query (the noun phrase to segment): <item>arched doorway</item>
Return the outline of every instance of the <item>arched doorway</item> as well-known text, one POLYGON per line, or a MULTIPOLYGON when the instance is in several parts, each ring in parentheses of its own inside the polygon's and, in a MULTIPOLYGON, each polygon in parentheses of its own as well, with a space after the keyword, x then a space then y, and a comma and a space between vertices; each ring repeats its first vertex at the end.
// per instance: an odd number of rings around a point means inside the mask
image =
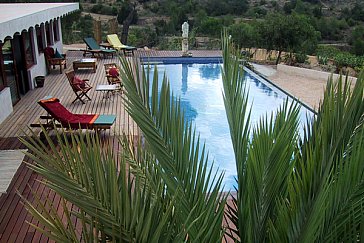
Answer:
POLYGON ((33 28, 31 28, 27 31, 24 31, 20 34, 14 34, 13 38, 7 38, 4 42, 0 49, 3 66, 4 81, 5 85, 10 88, 11 97, 13 105, 19 101, 22 95, 25 95, 30 89, 30 82, 28 73, 28 69, 35 64, 34 51, 33 28))

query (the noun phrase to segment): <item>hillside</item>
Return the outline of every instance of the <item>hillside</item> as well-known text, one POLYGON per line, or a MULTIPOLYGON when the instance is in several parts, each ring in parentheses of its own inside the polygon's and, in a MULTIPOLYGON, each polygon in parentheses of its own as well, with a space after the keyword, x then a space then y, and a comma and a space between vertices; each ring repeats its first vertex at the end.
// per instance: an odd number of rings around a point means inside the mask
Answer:
POLYGON ((64 30, 65 42, 70 43, 81 41, 83 36, 93 35, 93 19, 101 20, 102 39, 110 31, 115 33, 115 28, 110 29, 110 19, 118 22, 116 30, 121 37, 123 25, 129 14, 133 12, 128 33, 124 42, 140 47, 147 46, 151 48, 170 49, 180 48, 181 24, 186 20, 190 25, 190 47, 198 49, 211 49, 220 48, 219 42, 222 29, 227 28, 232 34, 233 40, 243 47, 260 47, 271 48, 261 39, 263 32, 259 34, 259 27, 273 14, 281 16, 298 16, 317 32, 309 50, 302 51, 311 55, 315 50, 314 44, 334 44, 343 49, 351 51, 358 55, 364 55, 364 1, 356 0, 226 0, 191 0, 187 1, 175 0, 131 0, 127 1, 113 0, 80 0, 82 15, 64 18, 67 23, 62 26, 73 26, 64 30))

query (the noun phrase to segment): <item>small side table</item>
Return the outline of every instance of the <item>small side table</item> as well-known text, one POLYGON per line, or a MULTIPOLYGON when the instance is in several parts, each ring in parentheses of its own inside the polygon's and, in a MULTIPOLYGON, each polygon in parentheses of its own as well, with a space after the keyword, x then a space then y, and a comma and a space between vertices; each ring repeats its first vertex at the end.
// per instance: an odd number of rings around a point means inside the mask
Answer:
POLYGON ((98 85, 97 85, 95 90, 104 93, 103 98, 107 99, 111 99, 111 96, 113 93, 121 90, 121 88, 120 86, 115 84, 111 85, 107 84, 100 84, 98 85))
POLYGON ((80 68, 88 68, 93 69, 93 72, 96 72, 97 64, 97 59, 93 58, 86 58, 78 60, 77 60, 73 62, 73 67, 74 71, 76 71, 80 68))

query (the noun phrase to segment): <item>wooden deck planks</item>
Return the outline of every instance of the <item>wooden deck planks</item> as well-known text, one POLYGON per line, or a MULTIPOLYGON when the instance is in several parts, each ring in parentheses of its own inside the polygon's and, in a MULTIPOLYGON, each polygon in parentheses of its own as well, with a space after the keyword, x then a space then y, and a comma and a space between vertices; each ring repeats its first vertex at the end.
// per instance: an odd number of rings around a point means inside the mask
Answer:
MULTIPOLYGON (((62 104, 72 112, 79 113, 117 114, 116 124, 109 130, 100 134, 106 146, 110 146, 115 152, 121 149, 118 140, 119 135, 124 133, 131 136, 137 136, 139 132, 136 125, 126 111, 122 103, 122 96, 118 94, 113 96, 113 100, 109 100, 103 99, 103 94, 93 90, 89 92, 92 100, 83 105, 79 102, 71 103, 75 97, 74 93, 71 89, 64 73, 61 75, 57 69, 52 71, 46 78, 44 87, 29 91, 15 106, 13 112, 0 126, 0 150, 11 149, 23 149, 25 148, 16 137, 22 134, 21 129, 25 129, 30 124, 37 121, 40 115, 44 115, 47 113, 35 102, 44 97, 50 95, 60 98, 62 104)), ((58 213, 64 217, 60 196, 51 191, 38 181, 42 178, 30 170, 25 164, 21 164, 9 186, 7 194, 3 194, 0 198, 0 242, 49 242, 48 238, 37 231, 26 222, 41 226, 31 215, 27 214, 26 210, 21 203, 20 197, 16 193, 17 191, 30 201, 34 200, 31 189, 40 197, 44 199, 48 197, 56 208, 58 213)), ((81 77, 90 79, 90 84, 95 88, 97 84, 103 84, 107 83, 103 63, 119 62, 118 57, 98 60, 98 65, 96 73, 89 71, 80 71, 75 74, 81 77)), ((135 53, 136 57, 145 56, 168 57, 176 57, 180 56, 180 52, 167 51, 150 51, 142 50, 135 53)), ((72 69, 72 61, 82 58, 82 52, 75 51, 67 53, 67 67, 66 71, 72 69)), ((221 51, 191 51, 193 56, 200 57, 221 56, 221 51)), ((82 227, 78 222, 74 220, 76 226, 79 231, 82 227)), ((27 162, 33 163, 28 157, 24 157, 27 162)), ((69 208, 74 206, 68 203, 69 208)))
MULTIPOLYGON (((111 112, 116 111, 118 106, 123 106, 121 97, 118 95, 114 95, 113 100, 109 100, 103 99, 103 93, 95 91, 96 84, 106 84, 107 82, 104 69, 104 63, 115 62, 120 61, 116 58, 110 58, 98 60, 98 66, 96 74, 88 70, 76 72, 76 75, 90 80, 90 85, 94 87, 89 93, 92 100, 91 101, 87 101, 85 105, 78 101, 72 104, 75 96, 66 78, 65 74, 59 74, 56 70, 46 77, 44 87, 29 91, 14 107, 14 111, 0 126, 0 137, 15 137, 21 134, 21 129, 26 129, 26 127, 32 123, 37 122, 40 114, 46 114, 44 110, 37 103, 38 100, 46 96, 51 95, 60 99, 61 103, 72 112, 77 113, 88 113, 111 114, 111 112)), ((120 126, 114 130, 120 132, 122 128, 129 126, 125 122, 129 119, 124 119, 126 114, 122 113, 117 115, 117 125, 120 126)), ((67 61, 67 67, 66 71, 70 70, 73 60, 76 60, 82 57, 82 52, 72 52, 67 61)), ((138 132, 134 129, 123 132, 138 132)))

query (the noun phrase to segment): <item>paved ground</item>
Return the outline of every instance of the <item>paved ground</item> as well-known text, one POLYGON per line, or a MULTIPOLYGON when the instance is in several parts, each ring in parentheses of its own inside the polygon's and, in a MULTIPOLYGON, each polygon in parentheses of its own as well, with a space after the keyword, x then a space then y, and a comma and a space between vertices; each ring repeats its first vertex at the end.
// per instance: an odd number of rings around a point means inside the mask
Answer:
POLYGON ((314 79, 296 75, 292 75, 276 70, 274 66, 263 65, 253 64, 255 70, 261 73, 275 84, 300 100, 312 108, 317 110, 320 100, 323 98, 324 90, 325 89, 327 80, 325 79, 314 79))

